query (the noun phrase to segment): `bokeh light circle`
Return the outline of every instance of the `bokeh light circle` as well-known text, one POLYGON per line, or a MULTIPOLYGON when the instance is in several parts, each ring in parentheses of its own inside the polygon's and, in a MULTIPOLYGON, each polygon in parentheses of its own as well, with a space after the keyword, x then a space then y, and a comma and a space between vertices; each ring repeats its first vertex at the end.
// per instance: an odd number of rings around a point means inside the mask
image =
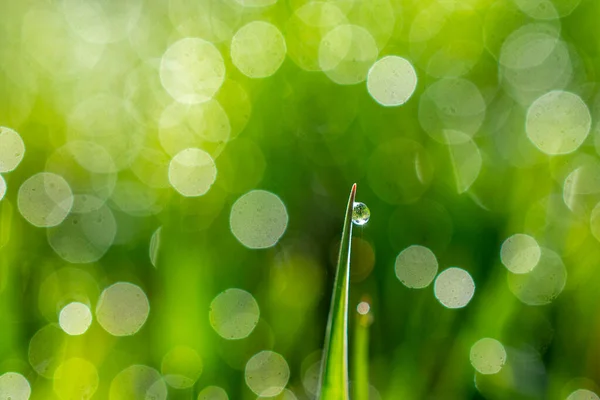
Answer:
POLYGON ((177 346, 169 351, 162 359, 161 367, 161 371, 165 381, 170 386, 177 389, 185 389, 193 386, 200 376, 203 370, 203 361, 195 350, 186 346, 177 346))
POLYGON ((31 387, 27 379, 21 374, 14 372, 8 372, 0 375, 0 399, 13 400, 29 400, 31 393, 31 387))
POLYGON ((535 19, 542 21, 549 21, 568 16, 578 7, 582 0, 513 0, 522 12, 535 19))
POLYGON ((530 272, 539 262, 541 255, 541 250, 536 240, 531 236, 524 234, 515 234, 506 239, 502 244, 500 256, 503 264, 508 270, 514 273, 519 274, 530 272))
POLYGON ((357 306, 357 312, 361 315, 367 315, 370 311, 370 305, 369 303, 365 301, 361 301, 357 306))
POLYGON ((233 205, 231 209, 230 220, 230 228, 235 237, 245 246, 252 249, 259 249, 272 247, 277 243, 284 233, 287 227, 288 221, 288 214, 285 206, 281 199, 276 195, 270 192, 263 190, 253 190, 240 197, 233 205))
POLYGON ((31 177, 23 183, 19 189, 18 196, 18 205, 20 213, 28 222, 37 227, 51 227, 60 224, 68 215, 73 205, 74 198, 70 187, 66 181, 61 176, 50 173, 42 172, 31 177))
POLYGON ((236 0, 238 3, 246 7, 266 7, 275 4, 279 0, 236 0))
POLYGON ((1 174, 0 176, 0 200, 2 200, 6 194, 7 188, 6 182, 3 176, 1 174))
POLYGON ((444 144, 459 144, 474 136, 479 130, 484 120, 487 107, 484 98, 477 86, 471 81, 460 78, 446 78, 438 81, 429 86, 420 98, 418 119, 423 129, 435 140, 444 144), (460 135, 452 134, 459 131, 460 135))
POLYGON ((551 303, 563 290, 565 286, 567 278, 567 271, 561 258, 558 254, 551 250, 542 247, 540 260, 532 271, 526 274, 514 274, 510 273, 508 276, 508 286, 512 293, 522 302, 529 305, 539 306, 551 303))
POLYGON ((573 392, 568 396, 566 400, 600 400, 600 397, 595 393, 589 390, 585 389, 578 389, 573 392))
POLYGON ((93 196, 88 196, 77 202, 80 206, 81 212, 73 212, 59 225, 47 229, 47 240, 54 251, 64 260, 71 263, 88 263, 96 261, 102 258, 113 244, 117 233, 117 224, 112 211, 103 201, 93 196))
POLYGON ((167 387, 159 372, 154 369, 144 365, 131 365, 120 372, 115 376, 111 383, 109 393, 109 400, 166 400, 168 392, 167 387))
POLYGON ((319 53, 320 45, 323 39, 331 30, 340 25, 347 23, 346 15, 334 4, 330 2, 311 1, 298 8, 289 19, 286 25, 286 39, 288 47, 288 53, 291 59, 301 68, 308 71, 320 71, 319 58, 319 53))
POLYGON ((68 335, 61 330, 57 324, 49 324, 37 331, 31 339, 29 343, 28 356, 29 362, 36 372, 45 378, 52 379, 56 370, 65 357, 67 340, 68 335))
POLYGON ((600 202, 596 204, 596 205, 593 209, 590 216, 590 229, 595 239, 600 242, 600 202))
POLYGON ((277 27, 269 23, 262 21, 254 21, 245 25, 237 31, 232 40, 231 47, 231 56, 233 64, 245 75, 251 78, 264 78, 273 75, 279 68, 285 59, 286 51, 286 45, 284 37, 277 27))
POLYGON ((69 335, 82 335, 87 331, 92 322, 92 315, 89 307, 85 304, 78 302, 71 302, 62 309, 59 314, 59 324, 63 331, 69 335))
POLYGON ((215 297, 211 303, 210 307, 209 316, 211 325, 218 334, 225 339, 232 340, 242 339, 250 335, 258 323, 260 316, 260 310, 257 302, 251 294, 241 289, 232 288, 226 290, 215 297))
POLYGON ((81 358, 70 358, 63 363, 55 370, 53 385, 55 393, 63 400, 71 400, 75 399, 82 400, 87 400, 92 398, 97 390, 99 385, 99 377, 96 367, 90 362, 81 358))
POLYGON ((188 148, 199 148, 215 157, 223 150, 230 138, 231 128, 229 116, 217 100, 212 99, 202 103, 190 105, 174 102, 163 110, 159 122, 159 140, 164 150, 172 156, 188 148))
POLYGON ((470 350, 470 361, 472 365, 479 373, 487 375, 498 373, 506 363, 507 355, 505 348, 499 341, 491 338, 483 338, 473 344, 470 350))
POLYGON ((536 147, 543 152, 550 155, 567 154, 577 150, 588 136, 591 125, 591 116, 588 108, 581 98, 575 94, 563 91, 551 91, 536 99, 527 111, 526 128, 527 136, 536 147))
POLYGON ((416 88, 418 79, 413 65, 407 59, 397 56, 386 56, 376 61, 371 67, 368 72, 367 79, 367 88, 370 95, 380 104, 387 107, 395 106, 399 106, 407 102, 413 94, 416 88))
POLYGON ((98 3, 94 1, 84 0, 62 0, 62 10, 71 29, 87 42, 99 44, 112 43, 124 39, 137 23, 141 13, 143 4, 143 0, 111 0, 98 3))
POLYGON ((270 351, 263 351, 254 355, 247 363, 245 369, 245 377, 246 383, 251 390, 259 396, 270 397, 276 396, 282 392, 287 384, 290 376, 290 370, 287 362, 280 354, 270 351))
POLYGON ((438 275, 435 281, 434 288, 434 292, 435 296, 441 304, 448 308, 453 309, 465 307, 471 300, 475 291, 475 284, 470 274, 466 271, 460 268, 452 267, 445 270, 438 275))
POLYGON ((89 305, 92 299, 97 299, 100 292, 96 280, 89 272, 85 270, 87 266, 83 266, 83 269, 68 267, 58 269, 47 276, 39 286, 38 303, 38 308, 41 313, 48 321, 56 321, 57 314, 60 318, 60 311, 70 303, 77 302, 89 305))
POLYGON ((130 103, 120 96, 104 93, 100 93, 83 99, 74 106, 70 112, 68 118, 67 136, 70 141, 79 141, 78 146, 66 144, 78 163, 93 172, 111 172, 109 168, 114 167, 118 170, 123 170, 129 167, 143 147, 147 132, 139 122, 141 118, 130 103), (90 141, 97 146, 89 145, 90 141))
POLYGON ((6 127, 0 127, 0 173, 10 172, 18 166, 24 157, 25 149, 24 143, 20 135, 15 131, 6 127))
POLYGON ((577 167, 564 179, 563 188, 563 199, 564 203, 574 214, 586 216, 592 211, 600 197, 600 162, 594 158, 581 160, 581 165, 577 167))
POLYGON ((150 309, 149 303, 145 293, 141 288, 133 284, 126 282, 117 282, 104 290, 101 295, 96 308, 96 317, 101 326, 109 333, 115 336, 129 336, 137 333, 147 320, 150 309))
POLYGON ((204 102, 212 98, 222 85, 225 77, 225 64, 220 53, 212 43, 199 38, 184 38, 172 44, 163 55, 160 67, 160 76, 163 87, 178 102, 186 104, 192 104, 204 102))
POLYGON ((173 157, 169 165, 169 180, 172 186, 182 195, 188 197, 194 197, 204 195, 210 188, 216 179, 217 171, 214 161, 210 155, 203 150, 196 148, 190 148, 181 151, 173 157))
POLYGON ((46 161, 46 172, 54 173, 64 178, 69 185, 74 195, 73 211, 82 212, 89 209, 90 205, 84 203, 91 196, 98 198, 100 206, 112 193, 117 181, 117 168, 112 157, 104 147, 89 141, 73 140, 56 150, 46 161))
POLYGON ((321 70, 334 82, 341 85, 351 85, 359 83, 365 80, 369 69, 378 57, 378 49, 375 40, 367 30, 362 27, 355 25, 340 25, 327 33, 323 38, 319 46, 319 65, 321 70))
POLYGON ((288 389, 284 389, 281 393, 275 396, 261 396, 257 397, 257 400, 265 399, 276 400, 296 400, 298 399, 296 395, 290 390, 288 389))
POLYGON ((401 252, 397 257, 395 263, 395 269, 396 277, 406 286, 410 288, 425 288, 432 282, 436 275, 438 270, 438 262, 433 252, 426 247, 418 245, 412 245, 401 252))
POLYGON ((223 388, 216 386, 208 386, 201 391, 198 396, 197 400, 229 400, 227 393, 223 388))

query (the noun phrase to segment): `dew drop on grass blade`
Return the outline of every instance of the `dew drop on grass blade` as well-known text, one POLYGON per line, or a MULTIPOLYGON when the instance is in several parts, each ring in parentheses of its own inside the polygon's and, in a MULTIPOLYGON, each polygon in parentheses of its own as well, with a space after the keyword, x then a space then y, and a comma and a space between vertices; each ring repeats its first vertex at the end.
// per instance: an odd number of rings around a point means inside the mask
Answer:
POLYGON ((318 395, 318 400, 349 400, 348 381, 348 303, 349 281, 353 210, 356 191, 356 183, 351 190, 345 216, 341 243, 328 322, 326 332, 318 395))

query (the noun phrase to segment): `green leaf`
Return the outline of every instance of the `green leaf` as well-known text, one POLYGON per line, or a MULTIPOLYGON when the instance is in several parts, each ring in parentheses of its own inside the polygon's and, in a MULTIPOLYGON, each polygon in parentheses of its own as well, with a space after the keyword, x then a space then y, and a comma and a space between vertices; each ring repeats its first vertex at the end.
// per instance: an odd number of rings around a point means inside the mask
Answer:
POLYGON ((348 300, 352 230, 352 214, 356 191, 356 183, 351 190, 344 220, 344 224, 333 292, 325 340, 319 387, 318 400, 349 400, 348 381, 348 300))

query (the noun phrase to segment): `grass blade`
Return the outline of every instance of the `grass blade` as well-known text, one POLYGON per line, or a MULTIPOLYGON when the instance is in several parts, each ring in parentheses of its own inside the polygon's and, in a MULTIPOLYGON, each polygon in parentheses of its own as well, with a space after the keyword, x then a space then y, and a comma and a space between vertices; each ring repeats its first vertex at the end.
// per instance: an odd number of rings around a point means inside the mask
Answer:
POLYGON ((348 381, 348 303, 349 281, 351 247, 352 229, 352 214, 356 191, 356 183, 351 190, 344 220, 344 224, 331 304, 325 340, 319 387, 318 400, 349 400, 348 381))
POLYGON ((363 296, 361 303, 356 314, 353 347, 353 360, 352 364, 353 378, 353 386, 352 390, 353 394, 352 400, 369 400, 369 327, 373 320, 372 314, 370 312, 370 302, 367 296, 363 296), (360 310, 360 306, 365 306, 361 309, 360 310))

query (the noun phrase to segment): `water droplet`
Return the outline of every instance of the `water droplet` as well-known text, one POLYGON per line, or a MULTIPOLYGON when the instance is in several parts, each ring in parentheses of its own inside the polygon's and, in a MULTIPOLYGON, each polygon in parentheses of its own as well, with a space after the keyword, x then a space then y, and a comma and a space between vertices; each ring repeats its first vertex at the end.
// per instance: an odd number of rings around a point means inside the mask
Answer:
POLYGON ((352 219, 353 223, 360 226, 365 225, 369 221, 370 217, 370 211, 368 207, 363 203, 359 202, 355 202, 353 206, 352 219))

